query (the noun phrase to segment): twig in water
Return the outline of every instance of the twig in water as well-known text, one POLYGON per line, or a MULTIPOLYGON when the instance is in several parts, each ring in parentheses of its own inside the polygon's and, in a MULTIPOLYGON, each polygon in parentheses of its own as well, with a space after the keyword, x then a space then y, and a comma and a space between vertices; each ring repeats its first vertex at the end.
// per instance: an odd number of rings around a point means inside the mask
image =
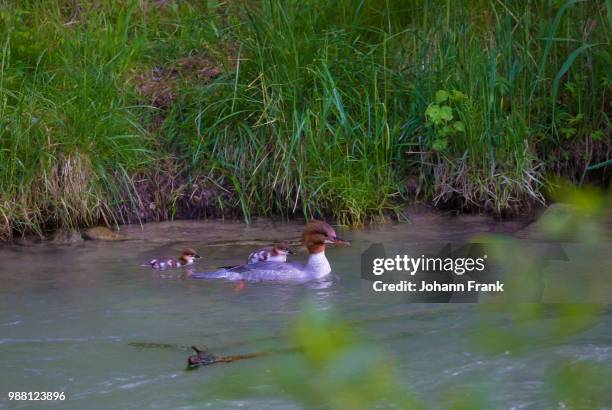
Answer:
POLYGON ((281 353, 294 352, 299 350, 299 348, 291 348, 275 351, 269 351, 223 356, 216 356, 208 352, 208 349, 201 350, 195 346, 191 346, 196 354, 192 355, 188 357, 187 368, 189 370, 197 368, 201 366, 206 366, 219 363, 229 363, 242 360, 271 355, 273 353, 281 353))

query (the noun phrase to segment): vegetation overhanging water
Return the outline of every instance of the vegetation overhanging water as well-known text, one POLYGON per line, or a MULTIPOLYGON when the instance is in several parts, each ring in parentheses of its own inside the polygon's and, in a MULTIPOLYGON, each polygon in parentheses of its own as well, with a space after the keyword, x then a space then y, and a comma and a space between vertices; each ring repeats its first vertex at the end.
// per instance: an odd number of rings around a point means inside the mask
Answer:
POLYGON ((558 175, 576 182, 608 183, 611 156, 610 117, 612 3, 570 1, 493 2, 478 0, 449 2, 411 1, 239 1, 235 2, 50 0, 3 2, 0 11, 0 30, 3 35, 0 79, 0 237, 94 224, 184 217, 239 216, 248 221, 256 215, 330 216, 342 223, 357 224, 396 210, 405 201, 422 200, 458 209, 513 213, 543 201, 546 186, 558 175))

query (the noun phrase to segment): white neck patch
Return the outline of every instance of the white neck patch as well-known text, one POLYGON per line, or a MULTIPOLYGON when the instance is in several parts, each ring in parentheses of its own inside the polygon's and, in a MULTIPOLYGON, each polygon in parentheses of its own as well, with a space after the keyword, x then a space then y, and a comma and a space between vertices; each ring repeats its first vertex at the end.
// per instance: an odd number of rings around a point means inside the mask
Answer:
POLYGON ((310 254, 309 258, 306 264, 306 270, 316 278, 325 276, 331 272, 331 267, 325 255, 325 252, 318 252, 320 253, 310 254))

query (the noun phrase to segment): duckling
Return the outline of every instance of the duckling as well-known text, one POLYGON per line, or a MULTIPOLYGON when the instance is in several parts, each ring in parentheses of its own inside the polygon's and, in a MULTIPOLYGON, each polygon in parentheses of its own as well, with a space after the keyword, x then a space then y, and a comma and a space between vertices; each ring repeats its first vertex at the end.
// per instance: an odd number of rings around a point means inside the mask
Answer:
POLYGON ((181 255, 177 258, 169 258, 153 259, 143 266, 150 266, 155 269, 176 268, 193 264, 195 259, 202 258, 195 250, 191 248, 186 248, 182 250, 181 255))
POLYGON ((286 262, 288 255, 293 255, 294 253, 288 246, 283 243, 278 243, 271 246, 262 248, 251 253, 248 258, 247 264, 251 264, 264 261, 273 262, 286 262))

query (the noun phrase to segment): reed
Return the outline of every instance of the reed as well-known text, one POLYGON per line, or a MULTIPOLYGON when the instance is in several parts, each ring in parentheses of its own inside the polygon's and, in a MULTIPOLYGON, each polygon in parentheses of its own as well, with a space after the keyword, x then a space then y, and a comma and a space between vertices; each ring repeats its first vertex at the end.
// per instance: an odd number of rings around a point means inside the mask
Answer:
POLYGON ((612 157, 609 111, 612 56, 610 52, 610 2, 550 1, 513 2, 471 1, 448 2, 269 0, 225 3, 124 1, 52 0, 48 2, 5 2, 1 9, 3 44, 0 77, 1 108, 0 168, 0 236, 96 223, 137 220, 149 206, 145 191, 166 191, 167 203, 155 218, 172 218, 203 204, 193 202, 194 191, 211 191, 208 203, 221 215, 238 213, 247 221, 257 215, 332 217, 341 223, 358 224, 399 211, 406 201, 426 201, 459 209, 515 213, 544 200, 544 188, 553 175, 575 180, 609 181, 609 168, 602 165, 612 157), (160 190, 153 176, 170 174, 161 164, 170 164, 177 181, 160 190))

